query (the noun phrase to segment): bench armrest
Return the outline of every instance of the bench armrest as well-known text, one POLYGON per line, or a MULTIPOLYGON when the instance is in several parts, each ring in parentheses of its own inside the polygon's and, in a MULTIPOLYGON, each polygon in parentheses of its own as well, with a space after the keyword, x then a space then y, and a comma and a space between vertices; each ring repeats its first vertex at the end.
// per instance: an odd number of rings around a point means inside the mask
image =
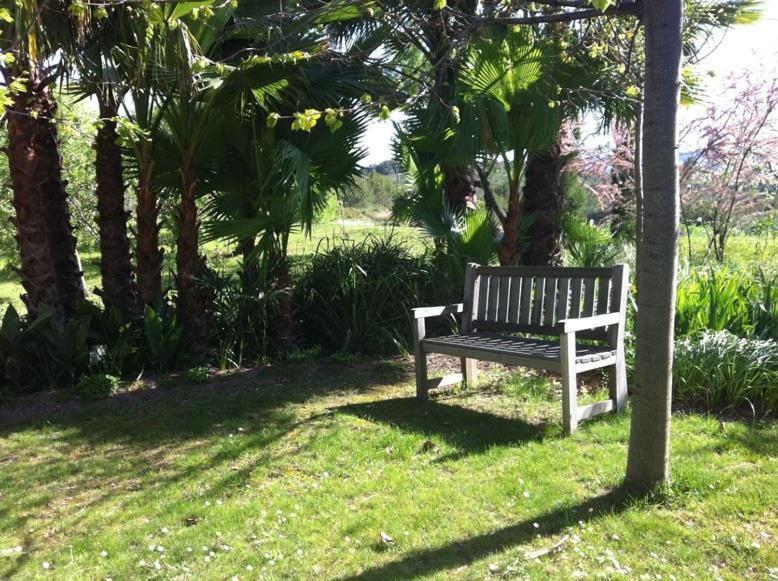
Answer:
POLYGON ((611 325, 619 324, 621 320, 621 313, 617 312, 585 317, 559 320, 558 325, 559 332, 567 333, 594 329, 611 325))
POLYGON ((415 319, 421 319, 445 315, 448 314, 459 314, 464 312, 464 303, 456 303, 458 304, 453 304, 441 306, 427 307, 416 308, 412 309, 413 313, 415 319))

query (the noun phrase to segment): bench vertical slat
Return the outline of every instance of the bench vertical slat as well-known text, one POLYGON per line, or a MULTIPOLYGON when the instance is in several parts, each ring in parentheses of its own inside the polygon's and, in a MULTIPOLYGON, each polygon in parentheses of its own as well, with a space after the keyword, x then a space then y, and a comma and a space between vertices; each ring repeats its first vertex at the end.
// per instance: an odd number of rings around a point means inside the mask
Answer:
POLYGON ((543 326, 552 326, 555 324, 554 317, 556 304, 557 282, 558 282, 556 278, 546 278, 546 284, 544 302, 543 326))
POLYGON ((556 321, 562 320, 568 317, 567 316, 569 302, 570 280, 568 277, 559 279, 557 302, 556 300, 556 321))
POLYGON ((499 290, 500 283, 503 277, 497 276, 489 276, 489 293, 486 320, 490 322, 497 322, 497 313, 499 290))
POLYGON ((533 299, 531 324, 535 326, 541 326, 542 324, 543 302, 545 294, 545 288, 546 278, 542 277, 535 278, 533 299))
POLYGON ((473 263, 469 263, 466 268, 465 274, 464 297, 464 303, 465 307, 461 319, 461 327, 462 333, 469 333, 473 331, 473 319, 477 317, 477 308, 479 297, 480 277, 477 273, 478 264, 473 263))
POLYGON ((595 283, 597 279, 587 279, 584 280, 584 295, 583 306, 581 314, 582 317, 588 317, 594 315, 595 283))
POLYGON ((497 317, 497 321, 501 323, 507 323, 508 303, 509 291, 510 287, 513 283, 514 279, 506 276, 501 278, 498 302, 497 317))
POLYGON ((611 311, 608 310, 609 304, 610 279, 606 278, 598 278, 598 289, 596 310, 596 314, 605 314, 611 311))
POLYGON ((570 306, 567 316, 569 318, 578 318, 580 315, 581 292, 582 282, 582 278, 572 278, 572 284, 570 306))
POLYGON ((611 285, 611 312, 620 312, 620 321, 618 325, 612 325, 607 328, 607 336, 608 342, 617 352, 617 364, 609 369, 609 389, 611 398, 614 402, 614 406, 617 413, 622 413, 626 408, 628 395, 624 345, 629 279, 629 269, 627 265, 618 265, 614 269, 611 285))
POLYGON ((478 303, 476 320, 482 322, 486 321, 486 316, 488 299, 489 289, 489 275, 479 274, 478 303))
POLYGON ((524 279, 520 277, 513 277, 512 279, 509 296, 508 323, 517 324, 519 323, 519 316, 521 303, 520 302, 523 283, 524 279))
POLYGON ((530 325, 530 312, 533 284, 533 278, 529 277, 522 277, 521 299, 519 319, 519 325, 530 325))

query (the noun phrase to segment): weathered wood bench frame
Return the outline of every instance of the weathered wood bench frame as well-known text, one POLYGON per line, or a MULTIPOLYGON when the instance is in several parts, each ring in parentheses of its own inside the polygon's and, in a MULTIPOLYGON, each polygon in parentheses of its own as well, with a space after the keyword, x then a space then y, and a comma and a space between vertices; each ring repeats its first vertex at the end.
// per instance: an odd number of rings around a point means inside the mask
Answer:
POLYGON ((626 406, 627 390, 624 348, 624 334, 629 274, 628 265, 619 265, 612 268, 498 267, 469 264, 466 272, 463 303, 413 309, 417 399, 427 400, 430 389, 446 387, 463 381, 474 385, 477 379, 477 359, 528 367, 560 373, 562 378, 563 425, 566 433, 573 433, 579 421, 610 411, 623 412, 626 406), (608 366, 610 399, 583 406, 577 406, 577 373, 608 366), (431 352, 461 357, 462 372, 431 380, 427 376, 427 356, 431 352), (441 337, 427 337, 425 319, 450 314, 461 315, 461 334, 441 337), (516 334, 558 336, 558 342, 521 337, 516 334), (598 340, 602 346, 576 344, 578 338, 598 340))

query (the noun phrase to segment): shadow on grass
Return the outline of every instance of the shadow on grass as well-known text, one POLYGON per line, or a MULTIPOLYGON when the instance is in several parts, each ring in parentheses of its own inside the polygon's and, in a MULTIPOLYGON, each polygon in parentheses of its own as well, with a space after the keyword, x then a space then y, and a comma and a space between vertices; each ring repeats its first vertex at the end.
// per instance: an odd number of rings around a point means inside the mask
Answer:
MULTIPOLYGON (((6 457, 0 457, 0 490, 7 490, 5 506, 0 507, 0 533, 25 530, 30 518, 41 514, 49 506, 68 497, 79 499, 80 510, 65 521, 71 531, 94 516, 96 508, 120 495, 133 496, 147 494, 149 490, 161 491, 210 473, 203 494, 210 499, 229 495, 242 487, 256 470, 266 470, 282 456, 286 459, 305 450, 304 444, 293 450, 275 450, 273 444, 299 429, 315 432, 326 429, 332 413, 307 415, 304 409, 293 407, 318 398, 342 393, 346 397, 397 381, 403 375, 401 367, 368 363, 350 366, 327 364, 294 364, 243 371, 199 385, 182 385, 123 393, 100 402, 87 403, 63 398, 63 394, 39 394, 38 409, 22 415, 0 409, 0 438, 30 430, 45 430, 56 443, 40 452, 18 450, 6 457), (202 451, 198 461, 182 463, 178 460, 194 450, 202 451), (81 461, 96 450, 97 454, 94 462, 81 461), (30 469, 30 458, 41 457, 30 469), (29 467, 20 475, 21 466, 29 467)), ((12 559, 0 559, 0 578, 13 577, 27 558, 27 548, 41 542, 37 539, 23 539, 24 552, 12 559)))
POLYGON ((350 414, 361 418, 384 423, 406 432, 441 438, 449 444, 457 448, 458 452, 441 457, 439 461, 455 460, 468 454, 482 453, 494 446, 517 446, 528 442, 543 440, 545 426, 541 424, 532 424, 517 418, 509 418, 475 410, 433 401, 420 402, 414 398, 401 398, 342 406, 332 411, 350 414))
POLYGON ((427 575, 431 575, 470 564, 491 554, 518 545, 530 543, 537 534, 534 524, 538 523, 540 531, 547 536, 557 534, 570 526, 574 526, 581 520, 587 520, 608 514, 620 513, 627 509, 636 501, 635 497, 620 488, 610 492, 584 501, 574 506, 561 508, 488 533, 440 546, 435 548, 416 551, 398 560, 368 569, 356 575, 341 578, 342 581, 358 580, 408 579, 427 575))
POLYGON ((81 402, 62 392, 35 395, 16 401, 17 411, 0 408, 0 437, 22 430, 44 426, 77 431, 88 442, 166 443, 198 437, 225 423, 247 420, 266 420, 282 423, 283 410, 291 404, 301 404, 310 399, 338 392, 364 392, 399 380, 397 373, 389 379, 383 366, 367 363, 352 366, 325 364, 289 364, 245 370, 212 379, 206 383, 186 385, 181 380, 171 387, 144 388, 120 394, 99 402, 81 402))

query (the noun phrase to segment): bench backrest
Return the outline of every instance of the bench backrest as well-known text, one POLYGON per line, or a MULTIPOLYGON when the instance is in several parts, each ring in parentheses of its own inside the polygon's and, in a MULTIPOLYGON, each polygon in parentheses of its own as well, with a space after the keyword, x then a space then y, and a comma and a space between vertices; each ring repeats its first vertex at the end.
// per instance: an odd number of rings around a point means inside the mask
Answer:
MULTIPOLYGON (((539 267, 500 267, 469 264, 465 280, 465 314, 463 318, 463 330, 467 332, 488 331, 516 332, 545 335, 558 335, 557 324, 562 319, 584 317, 615 312, 625 313, 628 281, 628 266, 622 265, 604 268, 539 267)), ((614 335, 605 328, 579 333, 584 338, 611 340, 614 335)))

